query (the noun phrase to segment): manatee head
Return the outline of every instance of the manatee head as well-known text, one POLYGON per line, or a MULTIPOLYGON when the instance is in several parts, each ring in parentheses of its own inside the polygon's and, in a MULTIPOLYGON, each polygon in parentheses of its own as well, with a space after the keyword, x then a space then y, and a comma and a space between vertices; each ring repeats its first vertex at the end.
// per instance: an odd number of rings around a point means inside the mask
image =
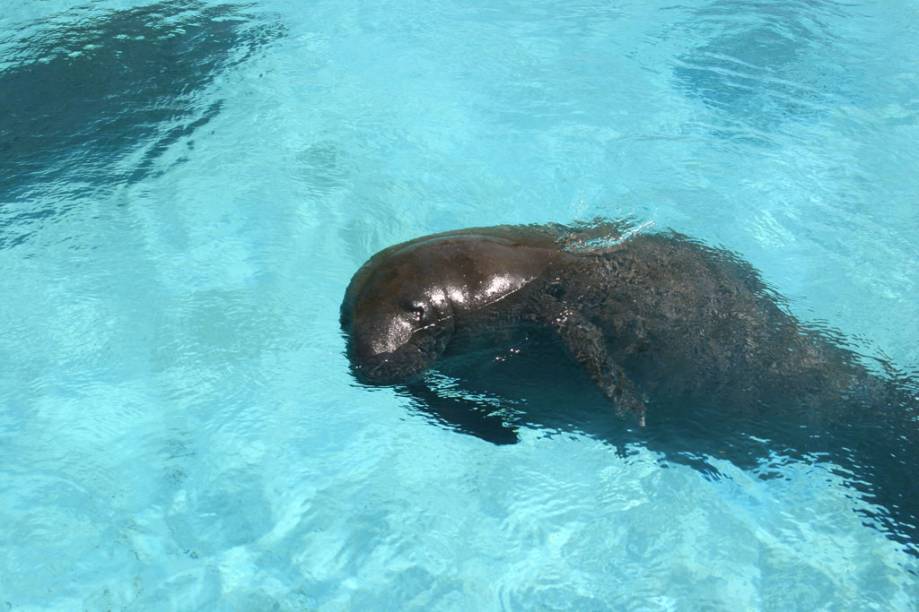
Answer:
POLYGON ((341 306, 340 322, 347 339, 347 352, 355 378, 364 384, 384 385, 405 382, 433 365, 444 351, 452 336, 454 328, 453 309, 447 295, 447 291, 427 260, 416 253, 390 248, 371 258, 352 278, 341 306))

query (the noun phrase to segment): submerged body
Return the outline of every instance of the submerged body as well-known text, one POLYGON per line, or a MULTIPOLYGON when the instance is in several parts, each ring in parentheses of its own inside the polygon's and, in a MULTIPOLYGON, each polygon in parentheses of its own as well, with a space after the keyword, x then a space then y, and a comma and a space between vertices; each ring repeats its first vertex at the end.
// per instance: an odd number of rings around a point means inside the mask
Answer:
POLYGON ((625 224, 599 223, 580 226, 511 226, 465 230, 424 237, 383 250, 368 261, 352 279, 342 305, 341 323, 348 338, 348 352, 354 374, 363 383, 404 386, 439 420, 498 443, 514 442, 514 432, 468 417, 475 412, 440 397, 423 380, 424 372, 474 357, 476 374, 502 360, 479 358, 513 347, 530 347, 532 337, 549 338, 588 374, 611 406, 649 428, 681 411, 744 423, 779 421, 793 426, 772 431, 763 426, 743 433, 773 439, 773 431, 800 432, 778 442, 780 450, 797 449, 799 454, 833 452, 835 463, 853 469, 887 492, 882 501, 915 533, 917 495, 911 476, 918 453, 915 391, 901 381, 871 374, 839 336, 797 322, 749 264, 727 251, 711 248, 676 233, 636 234, 625 224))
POLYGON ((353 278, 342 306, 342 324, 349 338, 349 355, 357 378, 372 385, 406 382, 441 360, 483 346, 511 346, 532 327, 551 331, 619 409, 644 413, 649 403, 675 400, 712 402, 744 409, 778 401, 813 406, 883 389, 848 350, 804 326, 782 308, 779 298, 766 287, 752 267, 727 251, 713 249, 675 233, 638 235, 623 240, 623 225, 506 227, 463 230, 422 238, 386 249, 370 260, 353 278), (602 233, 608 244, 591 248, 590 242, 602 233))

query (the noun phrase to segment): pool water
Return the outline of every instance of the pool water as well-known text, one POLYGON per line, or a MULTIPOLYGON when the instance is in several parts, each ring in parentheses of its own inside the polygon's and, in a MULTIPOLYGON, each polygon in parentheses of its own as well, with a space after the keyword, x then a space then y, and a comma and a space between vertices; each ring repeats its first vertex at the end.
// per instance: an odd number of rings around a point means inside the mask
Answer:
POLYGON ((859 352, 919 376, 919 9, 914 1, 749 0, 417 2, 159 2, 57 0, 4 5, 0 22, 0 610, 329 610, 914 609, 919 597, 919 557, 859 513, 868 505, 830 462, 793 460, 777 447, 757 466, 705 455, 706 470, 675 460, 638 441, 625 445, 586 431, 523 427, 516 445, 498 446, 440 427, 394 390, 361 388, 349 375, 338 323, 339 302, 354 270, 379 248, 416 236, 460 227, 627 216, 732 249, 754 264, 800 319, 841 330, 859 352))

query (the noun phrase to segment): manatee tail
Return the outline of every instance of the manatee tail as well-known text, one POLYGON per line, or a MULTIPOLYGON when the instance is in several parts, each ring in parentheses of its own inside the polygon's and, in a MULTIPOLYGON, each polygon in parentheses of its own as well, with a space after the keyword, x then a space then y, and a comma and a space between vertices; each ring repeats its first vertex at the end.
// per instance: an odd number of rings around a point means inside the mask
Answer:
POLYGON ((831 429, 835 447, 843 451, 836 461, 855 476, 852 480, 853 486, 862 493, 867 501, 876 504, 876 509, 866 511, 866 515, 877 523, 895 540, 902 543, 911 554, 919 557, 919 480, 916 476, 919 462, 919 383, 901 377, 879 379, 870 398, 856 402, 861 416, 844 423, 837 423, 831 429))

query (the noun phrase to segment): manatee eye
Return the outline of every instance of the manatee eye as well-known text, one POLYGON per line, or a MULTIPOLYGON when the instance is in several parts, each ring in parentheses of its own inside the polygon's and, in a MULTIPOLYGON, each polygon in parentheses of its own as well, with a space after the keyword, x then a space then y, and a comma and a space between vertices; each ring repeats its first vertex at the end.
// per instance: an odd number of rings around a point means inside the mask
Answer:
POLYGON ((425 319, 427 312, 427 307, 423 302, 417 301, 412 301, 403 305, 404 309, 411 313, 412 317, 415 321, 420 322, 425 319))

